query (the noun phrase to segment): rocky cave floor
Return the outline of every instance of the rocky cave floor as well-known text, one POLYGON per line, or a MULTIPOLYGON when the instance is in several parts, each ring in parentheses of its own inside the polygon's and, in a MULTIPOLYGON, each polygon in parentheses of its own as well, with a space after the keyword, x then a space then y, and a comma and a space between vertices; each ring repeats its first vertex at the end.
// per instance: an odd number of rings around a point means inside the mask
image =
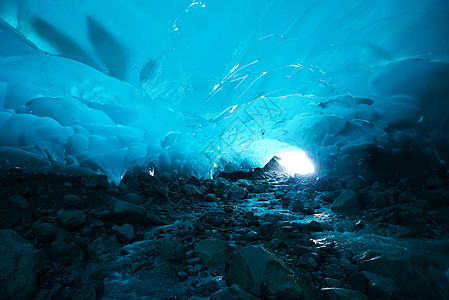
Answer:
POLYGON ((127 174, 118 188, 109 184, 104 176, 74 176, 27 174, 20 170, 1 170, 0 193, 0 252, 3 257, 0 261, 0 299, 296 299, 449 299, 449 206, 449 181, 429 178, 425 184, 407 184, 405 179, 387 183, 368 183, 356 177, 336 178, 287 178, 261 173, 253 178, 228 180, 221 178, 211 180, 152 177, 149 173, 137 172, 127 174))

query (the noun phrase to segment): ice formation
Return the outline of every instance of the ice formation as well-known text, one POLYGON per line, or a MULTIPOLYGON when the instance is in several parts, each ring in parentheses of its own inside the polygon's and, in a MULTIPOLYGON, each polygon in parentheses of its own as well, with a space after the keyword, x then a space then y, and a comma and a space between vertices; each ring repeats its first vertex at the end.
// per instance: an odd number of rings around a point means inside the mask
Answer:
POLYGON ((260 167, 277 153, 300 148, 309 153, 319 173, 356 174, 369 178, 418 174, 426 170, 445 170, 449 157, 448 129, 449 93, 449 3, 445 0, 376 1, 360 0, 336 1, 332 0, 222 1, 167 1, 123 0, 103 1, 1 0, 0 8, 0 165, 40 170, 106 173, 116 184, 132 166, 143 166, 156 173, 208 176, 221 169, 260 167))

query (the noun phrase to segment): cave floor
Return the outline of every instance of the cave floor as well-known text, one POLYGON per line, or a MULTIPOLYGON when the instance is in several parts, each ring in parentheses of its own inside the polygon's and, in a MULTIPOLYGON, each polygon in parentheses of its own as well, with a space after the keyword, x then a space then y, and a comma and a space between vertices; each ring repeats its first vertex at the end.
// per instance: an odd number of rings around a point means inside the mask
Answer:
MULTIPOLYGON (((19 170, 2 170, 0 216, 0 229, 12 229, 38 249, 40 259, 32 271, 10 265, 14 272, 31 272, 28 285, 36 299, 210 299, 301 299, 448 299, 449 253, 449 184, 444 181, 429 181, 425 184, 408 184, 403 180, 387 183, 368 183, 356 177, 342 179, 324 178, 285 178, 243 179, 236 181, 153 177, 146 173, 131 173, 125 177, 119 188, 110 185, 103 176, 74 176, 27 174, 19 170)), ((0 287, 14 293, 15 280, 11 279, 0 287)))

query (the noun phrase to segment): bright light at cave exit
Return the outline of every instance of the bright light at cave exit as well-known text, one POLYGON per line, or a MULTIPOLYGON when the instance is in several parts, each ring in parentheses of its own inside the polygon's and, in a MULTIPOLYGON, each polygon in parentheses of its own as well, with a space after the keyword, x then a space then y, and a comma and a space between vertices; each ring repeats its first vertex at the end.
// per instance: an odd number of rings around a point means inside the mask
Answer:
POLYGON ((299 174, 303 175, 307 174, 311 174, 315 172, 315 168, 313 162, 309 158, 305 152, 301 150, 295 151, 284 152, 276 154, 279 159, 279 164, 288 170, 289 175, 294 176, 294 174, 299 174))

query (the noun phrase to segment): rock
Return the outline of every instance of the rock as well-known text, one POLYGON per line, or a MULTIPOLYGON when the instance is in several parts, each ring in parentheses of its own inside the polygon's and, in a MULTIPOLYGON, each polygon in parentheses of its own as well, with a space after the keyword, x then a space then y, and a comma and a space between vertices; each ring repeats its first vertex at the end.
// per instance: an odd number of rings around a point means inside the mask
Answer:
POLYGON ((0 230, 0 251, 1 255, 0 264, 0 298, 5 299, 32 299, 36 291, 36 278, 41 269, 42 263, 42 256, 38 250, 26 240, 21 237, 13 230, 8 229, 6 230, 0 230))
POLYGON ((169 242, 162 245, 160 251, 160 257, 168 261, 176 261, 180 260, 184 258, 184 248, 182 244, 180 243, 173 242, 169 242))
POLYGON ((101 255, 109 253, 106 247, 103 242, 103 238, 99 237, 98 238, 91 242, 88 246, 88 253, 90 258, 93 259, 99 259, 101 255))
POLYGON ((366 208, 368 209, 377 208, 381 208, 386 207, 388 203, 386 197, 386 193, 384 192, 374 192, 369 194, 368 194, 365 201, 366 201, 366 208))
POLYGON ((352 274, 349 278, 349 281, 352 289, 353 289, 366 293, 367 289, 368 282, 364 273, 360 272, 352 274))
POLYGON ((226 241, 217 239, 206 239, 197 243, 194 249, 197 256, 201 258, 202 262, 208 265, 212 266, 216 266, 224 264, 230 254, 231 250, 229 245, 226 241))
POLYGON ((124 201, 129 202, 134 204, 139 205, 145 202, 145 198, 140 195, 136 193, 128 193, 124 195, 123 198, 124 201))
POLYGON ((255 241, 259 240, 260 237, 258 233, 254 231, 250 231, 244 235, 243 238, 244 240, 249 241, 255 241))
POLYGON ((111 208, 111 212, 114 220, 120 222, 133 224, 140 223, 143 219, 145 215, 145 209, 141 206, 128 202, 119 200, 113 203, 111 208))
POLYGON ((135 237, 134 227, 129 224, 125 224, 121 226, 113 226, 113 230, 114 229, 116 233, 117 241, 122 244, 128 244, 134 241, 135 237))
POLYGON ((313 294, 309 285, 304 279, 300 278, 291 270, 277 257, 261 246, 248 246, 239 250, 234 256, 231 262, 227 275, 227 281, 228 285, 237 284, 243 288, 247 292, 257 295, 258 297, 265 298, 272 295, 280 299, 315 299, 315 295, 313 294))
POLYGON ((58 212, 59 218, 60 216, 61 226, 69 230, 71 230, 82 225, 86 222, 86 215, 82 210, 76 209, 65 209, 58 212))
POLYGON ((109 185, 107 176, 103 175, 87 175, 82 178, 82 183, 84 187, 89 188, 97 187, 101 186, 102 187, 107 188, 108 186, 109 185))
POLYGON ((64 195, 63 201, 66 206, 80 209, 84 207, 85 201, 84 199, 76 195, 66 195, 65 197, 64 195))
POLYGON ((327 277, 336 278, 341 278, 343 274, 343 270, 336 264, 330 264, 326 266, 323 271, 325 276, 327 277))
POLYGON ((447 278, 440 272, 436 268, 438 262, 433 262, 431 258, 421 253, 397 253, 393 255, 383 255, 359 262, 359 266, 361 270, 367 271, 385 276, 391 278, 404 295, 412 297, 434 298, 432 299, 444 298, 442 294, 446 295, 447 291, 441 289, 447 285, 447 278))
POLYGON ((37 221, 39 222, 34 223, 31 228, 35 238, 40 242, 42 243, 46 243, 50 242, 55 238, 57 231, 57 227, 54 225, 50 223, 41 222, 37 221))
POLYGON ((301 200, 293 200, 287 208, 293 212, 302 212, 304 209, 305 208, 304 205, 301 200))
POLYGON ((231 186, 227 193, 227 198, 230 199, 234 197, 235 198, 238 200, 242 200, 247 198, 248 196, 248 192, 246 189, 235 184, 231 186))
POLYGON ((210 297, 210 300, 256 300, 259 299, 250 294, 242 290, 238 285, 234 284, 214 294, 210 297))
POLYGON ((332 278, 324 278, 323 280, 323 284, 328 287, 335 287, 339 288, 343 286, 343 282, 340 281, 340 280, 332 278))
POLYGON ((23 196, 19 195, 14 195, 9 198, 9 200, 10 202, 15 205, 22 209, 27 208, 30 206, 29 202, 23 196))
POLYGON ((307 225, 307 229, 311 232, 321 232, 323 230, 321 224, 319 222, 312 220, 314 221, 309 222, 307 225))
POLYGON ((181 271, 177 273, 177 276, 180 281, 184 281, 188 278, 188 274, 185 272, 181 271))
POLYGON ((396 299, 400 299, 399 293, 400 293, 393 280, 387 277, 376 274, 371 272, 363 271, 365 276, 369 282, 368 285, 368 289, 369 293, 375 297, 383 300, 396 299))
POLYGON ((350 189, 345 189, 340 195, 334 202, 331 207, 332 211, 345 214, 352 214, 358 212, 359 208, 359 195, 355 191, 350 189))
POLYGON ((336 288, 333 287, 329 288, 322 288, 321 290, 322 296, 324 299, 331 300, 369 300, 367 299, 369 298, 359 291, 349 289, 341 288, 336 288))

